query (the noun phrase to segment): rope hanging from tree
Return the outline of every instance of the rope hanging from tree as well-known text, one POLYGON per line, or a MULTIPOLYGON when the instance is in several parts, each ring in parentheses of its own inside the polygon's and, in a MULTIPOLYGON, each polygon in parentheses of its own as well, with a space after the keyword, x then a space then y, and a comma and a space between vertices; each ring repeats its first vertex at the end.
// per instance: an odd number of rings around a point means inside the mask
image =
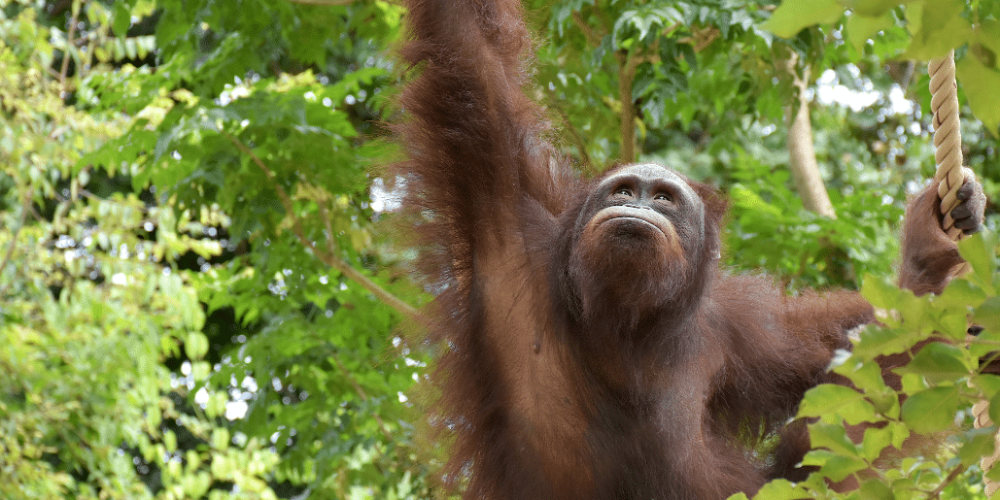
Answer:
MULTIPOLYGON (((957 198, 957 192, 964 182, 963 164, 959 118, 959 107, 955 74, 954 51, 950 51, 946 56, 929 62, 928 71, 930 77, 931 107, 933 112, 935 155, 937 166, 935 180, 939 182, 938 191, 941 212, 945 215, 941 227, 951 238, 957 241, 964 236, 963 231, 953 226, 954 222, 950 212, 961 202, 957 198)), ((981 459, 980 466, 984 473, 985 494, 990 497, 1000 488, 1000 484, 986 479, 985 474, 990 471, 1000 457, 1000 434, 998 434, 994 454, 981 459)), ((973 406, 975 428, 984 428, 992 425, 988 414, 989 402, 983 399, 973 406)))
POLYGON ((944 215, 943 228, 948 235, 956 241, 962 237, 963 233, 960 229, 953 227, 954 221, 950 212, 961 202, 955 197, 964 180, 959 117, 959 107, 955 74, 954 51, 945 56, 931 61, 928 67, 930 78, 931 106, 933 111, 935 155, 937 166, 935 180, 939 181, 938 194, 941 201, 941 210, 944 215))

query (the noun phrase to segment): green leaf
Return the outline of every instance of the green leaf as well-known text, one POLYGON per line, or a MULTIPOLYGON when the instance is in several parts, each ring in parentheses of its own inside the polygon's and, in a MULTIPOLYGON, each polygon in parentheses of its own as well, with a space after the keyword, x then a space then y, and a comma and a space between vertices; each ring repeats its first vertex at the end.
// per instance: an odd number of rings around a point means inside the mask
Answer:
POLYGON ((931 332, 925 331, 916 331, 906 328, 895 328, 870 327, 861 333, 861 340, 855 345, 854 354, 870 361, 878 356, 905 352, 918 342, 929 337, 931 332))
POLYGON ((839 416, 852 425, 872 420, 876 417, 874 407, 864 399, 863 395, 854 389, 834 384, 822 384, 808 391, 800 406, 798 414, 799 417, 820 417, 829 422, 833 416, 839 416))
POLYGON ((986 299, 987 295, 983 289, 977 285, 966 279, 955 279, 948 284, 939 296, 935 297, 933 300, 934 307, 946 310, 956 309, 961 310, 966 312, 982 303, 986 299))
POLYGON ((894 25, 892 14, 886 13, 875 17, 869 17, 864 15, 854 14, 848 15, 846 22, 846 28, 848 40, 859 54, 864 54, 864 46, 867 41, 880 31, 886 30, 894 25))
POLYGON ((882 370, 879 364, 873 360, 862 361, 861 356, 852 356, 842 365, 834 368, 834 372, 847 378, 872 404, 879 414, 892 418, 898 418, 899 404, 896 392, 887 387, 882 376, 882 370))
POLYGON ((194 360, 201 359, 208 353, 209 345, 207 337, 202 332, 191 332, 186 336, 184 344, 185 352, 190 359, 194 360))
POLYGON ((230 432, 225 428, 217 428, 212 431, 211 441, 213 450, 222 451, 228 449, 230 441, 230 432))
POLYGON ((1000 393, 1000 376, 992 374, 980 374, 972 378, 971 383, 972 387, 979 391, 980 394, 985 395, 985 397, 990 398, 999 393, 1000 393))
POLYGON ((844 14, 844 8, 835 0, 785 0, 775 11, 771 18, 761 27, 783 38, 791 38, 804 28, 816 24, 823 24, 835 22, 844 14))
POLYGON ((936 320, 936 325, 934 328, 937 334, 943 337, 948 338, 956 342, 962 342, 966 338, 968 330, 968 318, 969 314, 967 308, 956 308, 954 309, 944 309, 936 320))
POLYGON ((993 282, 998 264, 996 250, 1000 244, 997 233, 990 230, 985 230, 958 241, 959 252, 962 256, 973 268, 973 274, 967 277, 990 294, 995 294, 995 288, 993 282))
POLYGON ((982 47, 976 57, 980 58, 983 65, 989 68, 996 69, 998 61, 997 58, 1000 54, 1000 21, 996 20, 985 20, 976 27, 974 37, 975 41, 982 47))
POLYGON ((730 192, 730 198, 734 204, 760 213, 757 216, 764 217, 780 218, 783 214, 780 208, 763 200, 760 195, 740 185, 735 185, 730 192))
POLYGON ((928 307, 931 297, 927 296, 916 297, 912 291, 903 289, 899 291, 898 300, 895 307, 903 321, 903 326, 913 329, 915 328, 926 329, 931 327, 926 324, 932 309, 928 307))
POLYGON ((968 466, 978 462, 984 457, 992 455, 994 450, 996 434, 996 428, 992 426, 980 429, 973 429, 965 432, 965 437, 968 438, 962 445, 958 452, 958 456, 964 465, 968 466))
POLYGON ((854 385, 858 389, 866 393, 873 391, 878 392, 885 390, 887 388, 882 377, 881 368, 877 363, 869 362, 863 362, 848 357, 848 361, 834 369, 835 372, 849 379, 854 385))
POLYGON ((813 448, 825 448, 837 454, 852 457, 860 457, 858 448, 847 435, 845 426, 839 423, 833 424, 825 424, 821 422, 811 425, 809 434, 811 442, 813 448))
POLYGON ((892 446, 894 433, 899 431, 899 426, 887 426, 880 428, 869 428, 864 430, 864 436, 861 448, 863 458, 869 461, 873 461, 879 457, 884 449, 892 446))
POLYGON ((913 3, 907 7, 907 17, 910 23, 912 38, 904 57, 926 61, 946 55, 948 51, 964 44, 972 35, 971 23, 961 16, 964 9, 964 0, 924 0, 923 2, 913 3))
POLYGON ((1000 332, 1000 297, 990 297, 983 302, 980 306, 976 308, 972 321, 973 324, 979 325, 988 331, 993 332, 1000 332))
POLYGON ((754 498, 760 500, 794 500, 806 497, 808 492, 801 484, 796 484, 784 479, 776 479, 765 484, 756 494, 754 498))
POLYGON ((861 288, 861 293, 876 310, 876 317, 885 324, 891 326, 898 326, 902 322, 912 326, 921 326, 920 330, 926 330, 925 322, 928 312, 927 304, 930 298, 924 297, 917 297, 909 290, 900 289, 886 277, 874 277, 870 275, 866 275, 861 288))
POLYGON ((953 427, 956 414, 962 405, 961 392, 959 386, 947 386, 928 389, 909 396, 902 406, 902 419, 913 431, 924 434, 948 429, 953 427))
POLYGON ((896 6, 914 1, 915 0, 838 0, 839 3, 861 17, 868 17, 870 18, 879 17, 887 14, 896 6))
POLYGON ((827 450, 814 450, 809 451, 802 462, 804 466, 820 466, 822 474, 834 482, 842 481, 850 475, 854 473, 868 468, 867 463, 860 459, 843 456, 839 455, 827 450))
POLYGON ((1000 392, 989 399, 988 413, 991 422, 1000 422, 1000 392))
POLYGON ((861 498, 868 500, 891 500, 895 498, 895 496, 891 488, 879 478, 873 478, 865 481, 860 488, 861 498))
POLYGON ((163 433, 163 443, 166 449, 166 451, 171 453, 177 450, 177 436, 172 430, 168 430, 163 433))
POLYGON ((978 119, 982 121, 985 128, 996 138, 1000 127, 1000 106, 997 102, 997 90, 1000 86, 1000 73, 997 69, 985 67, 978 58, 967 55, 956 64, 956 74, 968 98, 970 107, 978 119))
POLYGON ((130 26, 131 22, 131 14, 128 2, 120 1, 114 3, 114 12, 112 26, 112 30, 117 37, 125 37, 130 26))
POLYGON ((912 373, 924 376, 933 383, 953 381, 969 375, 972 368, 966 365, 967 357, 963 349, 943 342, 931 342, 923 347, 906 366, 895 370, 899 374, 912 373))

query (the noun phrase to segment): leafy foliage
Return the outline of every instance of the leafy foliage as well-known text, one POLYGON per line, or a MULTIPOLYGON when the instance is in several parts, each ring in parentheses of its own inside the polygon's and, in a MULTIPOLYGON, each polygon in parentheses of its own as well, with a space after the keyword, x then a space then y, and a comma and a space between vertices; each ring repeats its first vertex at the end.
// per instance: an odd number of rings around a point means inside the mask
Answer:
POLYGON ((806 27, 818 23, 834 23, 846 14, 845 29, 856 53, 863 53, 866 41, 883 31, 908 31, 909 39, 903 57, 925 61, 943 57, 951 50, 968 46, 966 55, 957 65, 958 78, 968 97, 971 109, 995 136, 1000 132, 1000 112, 994 104, 995 90, 1000 84, 1000 71, 996 56, 1000 47, 1000 27, 995 18, 1000 12, 1000 8, 993 2, 965 2, 961 0, 925 0, 912 2, 899 0, 862 1, 858 0, 785 0, 764 27, 780 36, 790 38, 806 27))
MULTIPOLYGON (((3 93, 5 227, 24 229, 0 238, 11 259, 3 269, 3 385, 0 414, 6 429, 0 463, 17 468, 1 487, 4 498, 64 497, 285 497, 300 493, 410 497, 420 491, 424 468, 415 461, 411 435, 415 419, 400 392, 410 387, 423 360, 393 330, 399 315, 385 308, 352 275, 381 291, 397 278, 377 273, 367 168, 392 151, 383 142, 369 140, 378 92, 392 77, 381 44, 399 26, 399 8, 384 4, 329 8, 281 2, 137 2, 52 4, 3 2, 0 18, 3 93), (327 44, 314 41, 337 32, 348 34, 327 44)), ((420 303, 405 281, 396 293, 420 303)))
POLYGON ((988 401, 990 418, 1000 415, 993 403, 1000 389, 1000 377, 985 370, 979 359, 989 358, 996 348, 996 334, 989 328, 976 337, 966 340, 967 316, 976 324, 997 325, 999 311, 993 308, 1000 281, 996 274, 998 242, 995 232, 970 237, 959 245, 963 256, 974 266, 971 273, 952 282, 940 296, 916 297, 882 279, 867 275, 862 293, 878 310, 880 324, 863 332, 852 353, 845 353, 835 363, 834 372, 849 379, 857 390, 837 385, 821 385, 808 392, 800 407, 799 416, 817 419, 810 426, 813 450, 803 462, 819 469, 803 483, 776 482, 769 485, 755 498, 922 498, 934 491, 946 498, 975 498, 984 490, 980 475, 967 476, 968 471, 978 471, 979 461, 993 453, 996 426, 974 429, 972 403, 988 401), (942 341, 927 344, 909 361, 893 370, 902 377, 903 391, 897 392, 885 383, 876 357, 906 352, 915 344, 932 336, 942 341), (852 478, 861 485, 860 490, 845 494, 833 493, 826 480, 837 482, 852 478), (864 423, 862 439, 851 439, 845 429, 864 423), (898 450, 920 450, 911 456, 898 450))
MULTIPOLYGON (((405 74, 390 57, 404 13, 394 2, 373 1, 205 0, 0 0, 0 430, 0 498, 425 498, 435 495, 433 473, 442 446, 419 439, 432 348, 407 333, 417 307, 431 298, 402 272, 411 255, 376 225, 392 205, 393 183, 373 179, 398 153, 380 123, 397 119, 391 96, 405 74)), ((958 47, 960 86, 974 114, 963 112, 966 153, 990 194, 998 193, 1000 174, 980 168, 997 162, 996 54, 1000 46, 995 3, 944 0, 855 2, 690 1, 526 0, 538 42, 535 98, 545 103, 562 139, 561 148, 591 174, 622 156, 623 111, 634 105, 637 159, 662 162, 722 187, 732 200, 725 259, 737 271, 766 269, 789 287, 858 286, 888 314, 837 367, 861 392, 820 387, 802 404, 803 415, 814 415, 817 475, 802 484, 769 484, 760 498, 833 497, 822 477, 864 476, 860 497, 907 497, 938 488, 944 498, 972 498, 981 487, 976 460, 992 448, 991 430, 972 430, 968 408, 971 401, 999 399, 1000 380, 978 371, 977 357, 993 351, 1000 322, 992 236, 972 239, 962 246, 976 273, 955 282, 939 297, 917 299, 888 285, 904 199, 933 169, 926 77, 920 67, 891 60, 909 55, 922 59, 958 47), (824 219, 802 210, 787 172, 786 112, 795 97, 783 62, 793 52, 815 78, 812 117, 820 166, 840 218, 824 219), (954 340, 925 350, 902 371, 907 400, 902 404, 871 367, 875 356, 906 349, 935 331, 954 340), (882 450, 920 433, 945 443, 933 453, 893 458, 873 476, 865 475, 882 450), (822 97, 828 88, 875 98, 852 108, 822 97), (966 350, 960 338, 968 315, 987 330, 966 350), (857 442, 847 439, 843 423, 880 422, 857 442)))

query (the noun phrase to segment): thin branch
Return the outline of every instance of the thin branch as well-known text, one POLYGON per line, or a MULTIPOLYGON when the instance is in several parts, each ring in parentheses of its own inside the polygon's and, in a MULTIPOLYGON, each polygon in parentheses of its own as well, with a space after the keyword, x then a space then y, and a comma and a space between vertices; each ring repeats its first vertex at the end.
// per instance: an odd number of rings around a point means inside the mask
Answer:
MULTIPOLYGON (((335 352, 331 357, 345 377, 352 386, 363 402, 368 402, 369 398, 364 390, 353 376, 351 372, 345 367, 335 352)), ((389 442, 393 441, 392 435, 385 426, 384 423, 379 415, 373 411, 372 416, 376 421, 379 429, 389 442)))
POLYGON ((55 80, 58 81, 61 79, 60 74, 55 71, 54 69, 49 66, 44 67, 46 73, 55 80))
POLYGON ((339 250, 335 243, 331 222, 326 204, 321 203, 318 207, 328 234, 326 254, 329 260, 324 262, 339 271, 352 280, 360 284, 381 300, 400 312, 421 323, 427 325, 426 319, 422 317, 416 309, 382 288, 366 276, 355 269, 342 259, 333 257, 339 250))
POLYGON ((658 44, 660 39, 669 37, 673 32, 686 25, 683 23, 676 23, 663 30, 660 36, 653 43, 658 44))
POLYGON ((583 18, 579 11, 574 11, 572 15, 573 21, 586 37, 589 43, 595 46, 600 46, 602 42, 603 36, 598 34, 583 18))
POLYGON ((60 86, 63 94, 67 93, 66 83, 66 79, 68 72, 69 60, 71 56, 71 51, 73 44, 73 37, 75 36, 79 13, 82 9, 82 4, 84 0, 74 0, 72 8, 72 15, 66 41, 66 46, 64 50, 61 70, 59 76, 60 86))
MULTIPOLYGON (((632 54, 635 60, 634 63, 636 67, 639 65, 647 62, 652 64, 656 64, 661 62, 659 46, 661 38, 656 38, 650 46, 642 49, 642 54, 632 54)), ((672 31, 676 28, 671 28, 667 31, 672 31)))
POLYGON ((703 29, 692 29, 692 36, 683 37, 678 40, 679 42, 691 44, 693 47, 694 52, 698 53, 705 49, 721 35, 721 31, 719 29, 712 27, 707 27, 703 29))
MULTIPOLYGON (((369 278, 355 269, 343 259, 336 257, 338 250, 333 241, 334 236, 330 228, 326 208, 323 203, 319 203, 320 210, 328 229, 328 243, 326 251, 319 247, 306 236, 300 220, 295 214, 294 205, 289 195, 279 183, 275 182, 274 186, 285 209, 292 223, 292 230, 302 245, 312 250, 319 260, 340 272, 348 278, 359 284, 382 301, 404 315, 422 325, 429 325, 429 321, 425 318, 414 308, 405 302, 391 294, 369 278)), ((232 142, 236 147, 249 156, 256 165, 272 180, 276 180, 276 174, 247 146, 228 133, 219 132, 232 142)))
POLYGON ((965 471, 967 467, 964 465, 960 465, 951 471, 944 481, 928 496, 928 500, 940 498, 940 495, 947 486, 956 479, 959 475, 965 471))
POLYGON ((595 7, 592 9, 595 15, 602 24, 604 28, 607 33, 613 33, 615 24, 605 13, 605 9, 595 7))
MULTIPOLYGON (((17 245, 17 240, 19 233, 26 223, 27 216, 31 209, 31 204, 34 193, 34 189, 32 186, 25 195, 19 220, 18 225, 14 230, 11 236, 11 240, 8 248, 0 264, 0 272, 1 274, 10 261, 17 245)), ((4 283, 0 290, 0 296, 4 296, 13 279, 4 283)))

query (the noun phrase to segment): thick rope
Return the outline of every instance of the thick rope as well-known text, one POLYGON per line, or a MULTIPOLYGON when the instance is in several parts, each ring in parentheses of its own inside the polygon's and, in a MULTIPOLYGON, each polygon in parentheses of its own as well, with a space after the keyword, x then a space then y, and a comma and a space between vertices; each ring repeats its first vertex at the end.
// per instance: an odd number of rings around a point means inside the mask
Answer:
MULTIPOLYGON (((942 228, 951 238, 957 241, 964 236, 963 231, 955 227, 951 212, 961 202, 957 198, 957 192, 964 182, 963 164, 959 118, 959 107, 955 74, 954 52, 950 51, 946 56, 929 62, 928 71, 930 77, 931 107, 933 111, 935 155, 937 166, 935 180, 939 182, 938 195, 941 201, 940 208, 943 215, 942 228)), ((987 480, 985 476, 1000 458, 1000 433, 995 438, 996 447, 993 455, 981 459, 980 466, 984 473, 985 494, 990 497, 1000 489, 1000 484, 987 480)), ((988 416, 989 401, 978 401, 973 407, 974 424, 976 428, 985 428, 993 425, 988 416)), ((965 272, 969 268, 966 264, 961 272, 965 272)))
POLYGON ((959 117, 959 109, 953 50, 945 57, 931 61, 928 67, 930 77, 931 107, 933 111, 935 155, 937 166, 935 180, 939 181, 938 194, 941 201, 941 210, 944 215, 942 229, 953 239, 957 241, 963 234, 961 230, 953 226, 954 222, 950 212, 960 203, 956 195, 964 180, 959 117))

